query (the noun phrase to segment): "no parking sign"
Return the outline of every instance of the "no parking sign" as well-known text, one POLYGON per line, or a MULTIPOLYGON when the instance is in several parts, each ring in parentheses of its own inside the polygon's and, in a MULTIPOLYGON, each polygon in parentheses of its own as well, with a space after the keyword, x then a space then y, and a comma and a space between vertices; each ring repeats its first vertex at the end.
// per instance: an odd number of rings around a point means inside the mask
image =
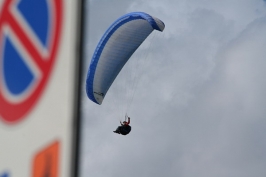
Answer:
POLYGON ((14 0, 6 0, 2 8, 0 18, 0 48, 1 52, 0 61, 0 103, 1 107, 0 112, 1 118, 7 122, 15 123, 25 117, 25 116, 34 106, 40 97, 45 88, 52 71, 56 58, 60 37, 62 25, 62 4, 61 0, 52 1, 38 0, 24 0, 20 1, 14 0))
POLYGON ((75 99, 76 81, 78 76, 76 73, 78 69, 77 64, 78 60, 76 51, 78 39, 77 33, 79 32, 78 20, 80 11, 79 6, 80 1, 54 0, 2 0, 0 3, 0 177, 24 177, 47 176, 53 177, 64 176, 71 176, 74 142, 75 127, 73 126, 75 110, 75 99))

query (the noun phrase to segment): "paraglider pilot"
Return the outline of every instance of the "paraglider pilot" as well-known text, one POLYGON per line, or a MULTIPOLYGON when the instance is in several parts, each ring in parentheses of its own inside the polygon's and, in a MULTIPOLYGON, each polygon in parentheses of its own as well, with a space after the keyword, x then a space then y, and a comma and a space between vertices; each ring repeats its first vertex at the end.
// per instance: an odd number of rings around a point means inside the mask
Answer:
POLYGON ((128 121, 123 121, 123 123, 120 121, 121 126, 117 126, 119 127, 114 131, 112 132, 124 135, 127 135, 131 130, 131 126, 129 125, 130 123, 130 116, 129 118, 126 114, 125 119, 128 119, 128 121))

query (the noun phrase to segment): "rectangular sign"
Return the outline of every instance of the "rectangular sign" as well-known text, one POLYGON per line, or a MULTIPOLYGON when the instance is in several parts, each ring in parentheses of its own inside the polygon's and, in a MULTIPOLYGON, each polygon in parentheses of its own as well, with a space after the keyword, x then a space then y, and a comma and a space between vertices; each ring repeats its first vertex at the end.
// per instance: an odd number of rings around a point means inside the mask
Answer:
POLYGON ((76 130, 76 107, 78 71, 78 56, 77 49, 79 29, 79 1, 57 0, 2 0, 0 3, 0 118, 0 177, 35 177, 39 176, 62 177, 72 176, 74 164, 73 162, 76 130))

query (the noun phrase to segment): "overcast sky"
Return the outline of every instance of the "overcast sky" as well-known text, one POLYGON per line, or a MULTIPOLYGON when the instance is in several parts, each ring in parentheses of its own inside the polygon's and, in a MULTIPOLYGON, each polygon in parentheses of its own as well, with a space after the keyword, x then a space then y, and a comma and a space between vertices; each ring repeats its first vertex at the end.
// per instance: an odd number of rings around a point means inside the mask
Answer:
POLYGON ((82 108, 82 129, 81 176, 102 177, 201 177, 266 177, 266 171, 266 35, 266 0, 260 0, 125 0, 89 0, 87 6, 87 39, 85 53, 82 108), (95 48, 104 32, 116 19, 125 14, 134 11, 143 11, 162 20, 166 26, 163 32, 154 31, 123 69, 110 89, 101 107, 88 99, 85 92, 85 79, 89 63, 95 48), (123 118, 125 111, 130 115, 132 130, 130 134, 126 136, 119 135, 112 132, 123 118))

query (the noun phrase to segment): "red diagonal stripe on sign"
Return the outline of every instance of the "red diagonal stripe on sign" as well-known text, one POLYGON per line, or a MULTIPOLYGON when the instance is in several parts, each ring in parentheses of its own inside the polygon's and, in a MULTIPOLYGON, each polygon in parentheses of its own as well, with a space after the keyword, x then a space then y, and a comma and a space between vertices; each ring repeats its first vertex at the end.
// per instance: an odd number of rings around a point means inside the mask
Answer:
POLYGON ((33 59, 40 70, 42 70, 43 73, 44 71, 43 69, 45 65, 44 60, 42 55, 41 57, 41 55, 36 48, 36 47, 31 40, 27 35, 19 23, 9 11, 8 11, 5 16, 4 21, 6 21, 7 25, 9 25, 12 30, 13 28, 13 30, 17 37, 23 45, 25 50, 27 50, 28 54, 30 54, 32 59, 33 59))

